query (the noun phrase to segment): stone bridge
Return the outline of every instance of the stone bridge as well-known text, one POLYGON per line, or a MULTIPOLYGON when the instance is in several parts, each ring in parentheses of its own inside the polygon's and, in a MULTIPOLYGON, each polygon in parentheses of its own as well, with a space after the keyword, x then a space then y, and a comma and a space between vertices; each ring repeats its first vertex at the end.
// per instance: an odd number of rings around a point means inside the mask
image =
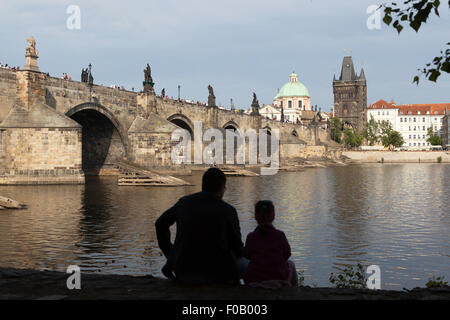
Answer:
POLYGON ((315 156, 328 156, 330 151, 336 151, 327 131, 317 126, 305 126, 279 122, 256 116, 159 97, 152 93, 144 92, 136 92, 51 77, 33 68, 16 71, 0 68, 0 183, 81 183, 84 179, 84 174, 104 174, 111 173, 113 163, 118 160, 126 160, 147 168, 160 169, 176 168, 171 159, 171 149, 176 142, 171 141, 172 132, 179 128, 187 129, 194 136, 194 122, 201 121, 203 132, 210 128, 229 129, 242 131, 264 129, 269 133, 274 129, 279 129, 280 137, 280 161, 315 156))

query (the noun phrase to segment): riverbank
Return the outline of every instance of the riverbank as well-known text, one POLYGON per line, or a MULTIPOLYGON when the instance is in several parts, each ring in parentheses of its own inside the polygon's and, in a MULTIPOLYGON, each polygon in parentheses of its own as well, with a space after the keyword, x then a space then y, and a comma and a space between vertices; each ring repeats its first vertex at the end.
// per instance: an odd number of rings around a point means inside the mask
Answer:
POLYGON ((379 162, 390 163, 438 163, 438 158, 440 158, 442 163, 450 163, 450 151, 344 151, 342 155, 348 160, 346 161, 365 163, 375 163, 379 162))
POLYGON ((24 269, 0 268, 0 299, 39 300, 95 300, 138 299, 161 300, 344 300, 440 300, 450 300, 450 287, 440 288, 417 288, 410 291, 374 290, 300 287, 296 288, 285 288, 274 290, 244 287, 236 287, 223 285, 192 287, 194 286, 181 286, 169 280, 154 277, 150 275, 137 277, 121 275, 81 274, 81 290, 67 290, 66 281, 70 275, 62 272, 28 270, 24 269))

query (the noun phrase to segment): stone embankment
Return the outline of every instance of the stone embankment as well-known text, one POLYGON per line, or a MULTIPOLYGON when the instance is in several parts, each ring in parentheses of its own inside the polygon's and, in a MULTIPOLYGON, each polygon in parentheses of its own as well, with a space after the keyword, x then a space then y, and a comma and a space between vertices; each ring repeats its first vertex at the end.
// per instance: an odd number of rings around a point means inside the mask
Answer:
POLYGON ((22 209, 26 208, 26 205, 12 199, 0 196, 0 210, 5 209, 22 209))
POLYGON ((386 163, 438 163, 440 157, 442 163, 450 163, 450 151, 344 151, 342 155, 346 158, 352 162, 371 163, 383 162, 386 163))
POLYGON ((450 287, 434 288, 418 288, 408 291, 353 289, 321 288, 302 287, 292 288, 285 288, 273 290, 240 286, 232 286, 220 285, 195 287, 191 286, 181 286, 171 281, 154 277, 150 275, 137 277, 120 275, 81 274, 81 290, 68 290, 66 283, 70 275, 62 272, 26 270, 22 269, 0 268, 0 299, 76 300, 107 299, 139 299, 162 300, 288 300, 344 300, 379 300, 383 299, 394 300, 428 300, 433 299, 450 300, 450 287))

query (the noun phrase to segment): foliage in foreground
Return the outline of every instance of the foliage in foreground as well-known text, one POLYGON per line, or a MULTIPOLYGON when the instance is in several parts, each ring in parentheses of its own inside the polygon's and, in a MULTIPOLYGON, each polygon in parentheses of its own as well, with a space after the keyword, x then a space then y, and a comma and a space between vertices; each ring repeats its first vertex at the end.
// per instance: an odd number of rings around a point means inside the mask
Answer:
POLYGON ((444 281, 445 276, 437 276, 439 277, 432 276, 426 284, 426 286, 427 288, 440 287, 448 286, 448 282, 444 281))
POLYGON ((343 271, 337 274, 331 272, 329 279, 330 283, 334 285, 337 288, 344 288, 363 289, 367 288, 366 281, 367 283, 367 276, 364 269, 362 265, 358 263, 356 266, 351 266, 345 267, 343 271))
MULTIPOLYGON (((442 2, 438 0, 404 0, 402 4, 395 2, 381 5, 384 9, 384 16, 383 21, 386 25, 390 25, 393 20, 392 27, 396 29, 399 34, 404 28, 402 24, 409 22, 409 26, 417 32, 418 32, 422 25, 428 21, 429 17, 432 12, 439 17, 439 8, 442 2)), ((450 41, 445 45, 449 47, 440 51, 440 55, 436 57, 422 69, 417 69, 420 73, 425 75, 428 80, 435 82, 441 74, 441 72, 450 73, 450 41)), ((417 74, 412 81, 419 84, 419 77, 417 74)), ((450 9, 450 0, 448 2, 448 6, 450 9)))

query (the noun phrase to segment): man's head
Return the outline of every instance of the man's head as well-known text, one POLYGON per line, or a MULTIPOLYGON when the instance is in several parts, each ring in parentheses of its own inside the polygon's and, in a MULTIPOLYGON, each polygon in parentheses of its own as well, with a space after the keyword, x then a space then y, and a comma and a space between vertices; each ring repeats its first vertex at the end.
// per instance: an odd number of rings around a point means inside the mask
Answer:
POLYGON ((205 191, 213 193, 222 198, 225 192, 226 178, 225 174, 219 169, 217 168, 209 168, 204 174, 202 178, 202 191, 205 191))

